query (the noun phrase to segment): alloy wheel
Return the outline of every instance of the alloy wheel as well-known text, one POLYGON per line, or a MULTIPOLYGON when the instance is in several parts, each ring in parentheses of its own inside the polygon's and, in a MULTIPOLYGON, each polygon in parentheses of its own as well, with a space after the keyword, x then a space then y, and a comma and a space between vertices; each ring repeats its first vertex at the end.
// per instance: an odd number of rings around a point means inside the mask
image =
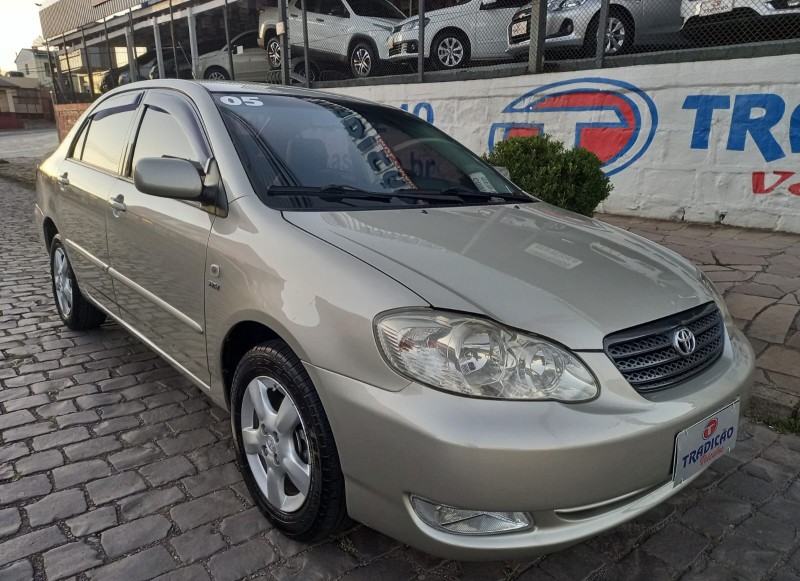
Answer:
POLYGON ((241 404, 241 430, 244 452, 255 481, 268 502, 276 509, 286 513, 296 512, 302 507, 310 492, 312 467, 304 423, 291 396, 283 385, 272 377, 260 376, 249 382, 241 404))
POLYGON ((622 51, 625 46, 626 38, 626 30, 625 23, 618 17, 610 15, 608 20, 608 24, 606 34, 606 46, 605 50, 606 54, 616 54, 622 51))
POLYGON ((462 43, 458 38, 452 37, 446 37, 438 44, 437 51, 437 55, 440 62, 447 68, 455 68, 463 61, 464 55, 464 47, 462 43))
POLYGON ((267 53, 268 59, 270 66, 274 69, 280 68, 282 59, 281 52, 280 42, 276 39, 271 39, 267 46, 267 53))
POLYGON ((367 77, 370 73, 372 65, 370 51, 362 46, 357 48, 353 53, 352 64, 353 69, 357 76, 362 77, 367 77))
POLYGON ((73 300, 73 292, 71 276, 71 269, 67 258, 63 248, 60 247, 55 250, 53 260, 53 275, 57 299, 59 308, 64 317, 69 317, 72 310, 73 300))
POLYGON ((224 74, 220 71, 211 71, 213 72, 209 73, 207 78, 210 80, 219 81, 223 80, 227 80, 227 78, 225 74, 224 74))

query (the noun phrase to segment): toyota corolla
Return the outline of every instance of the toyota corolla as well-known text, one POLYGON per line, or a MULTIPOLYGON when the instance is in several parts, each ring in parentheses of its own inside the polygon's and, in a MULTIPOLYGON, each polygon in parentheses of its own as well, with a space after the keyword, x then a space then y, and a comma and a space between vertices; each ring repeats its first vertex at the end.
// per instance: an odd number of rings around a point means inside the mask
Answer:
POLYGON ((431 125, 396 109, 334 94, 241 84, 162 80, 128 85, 110 92, 90 107, 38 173, 36 214, 51 266, 54 301, 65 325, 87 330, 111 319, 132 333, 230 412, 237 459, 254 500, 280 531, 297 540, 318 540, 342 528, 349 517, 428 552, 463 559, 512 558, 552 552, 629 520, 684 489, 698 474, 735 445, 739 419, 749 398, 754 362, 752 349, 731 321, 722 298, 699 269, 671 251, 618 228, 553 207, 524 192, 473 153, 431 125))

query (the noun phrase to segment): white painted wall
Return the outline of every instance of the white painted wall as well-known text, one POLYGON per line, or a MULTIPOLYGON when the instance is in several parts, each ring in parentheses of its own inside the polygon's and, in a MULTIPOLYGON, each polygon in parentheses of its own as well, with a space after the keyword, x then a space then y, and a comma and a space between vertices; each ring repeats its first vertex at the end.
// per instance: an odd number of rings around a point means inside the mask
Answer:
POLYGON ((522 124, 516 131, 532 131, 523 125, 542 125, 545 131, 568 143, 574 143, 577 124, 584 124, 583 139, 596 138, 592 148, 607 156, 628 144, 632 147, 620 158, 605 165, 615 189, 601 209, 613 213, 708 222, 800 232, 800 55, 767 58, 642 66, 571 73, 557 73, 485 80, 347 88, 333 91, 409 109, 481 154, 489 150, 491 134, 500 140, 509 124, 522 124), (580 93, 553 97, 558 93, 576 90, 580 93), (578 102, 576 110, 562 110, 568 105, 578 102), (597 123, 616 126, 598 130, 597 123), (505 109, 523 96, 512 111, 505 109), (600 104, 600 109, 588 110, 591 103, 600 104), (656 114, 651 114, 648 97, 656 114), (646 145, 652 128, 652 141, 646 145), (638 137, 631 132, 639 127, 638 137), (639 111, 639 121, 632 120, 639 111))

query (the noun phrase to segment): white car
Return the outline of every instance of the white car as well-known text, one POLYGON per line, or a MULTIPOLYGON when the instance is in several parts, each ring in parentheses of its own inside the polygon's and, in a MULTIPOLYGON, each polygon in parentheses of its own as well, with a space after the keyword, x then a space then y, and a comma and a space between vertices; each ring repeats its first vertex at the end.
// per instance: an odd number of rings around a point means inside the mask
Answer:
POLYGON ((681 6, 681 14, 685 21, 684 29, 688 30, 697 25, 731 19, 742 19, 754 17, 773 17, 794 15, 795 19, 800 12, 800 0, 683 0, 681 6))
MULTIPOLYGON (((430 58, 434 67, 438 69, 453 69, 465 66, 471 61, 482 60, 506 60, 511 57, 507 54, 507 29, 515 12, 528 2, 524 0, 445 0, 445 8, 427 11, 425 15, 425 37, 424 58, 430 58)), ((390 60, 398 62, 417 59, 419 48, 419 19, 415 16, 404 21, 397 26, 387 42, 390 60)))
MULTIPOLYGON (((318 62, 347 63, 354 78, 363 78, 375 73, 377 63, 388 60, 386 40, 397 23, 403 20, 404 14, 386 0, 309 0, 307 7, 307 22, 310 57, 318 62)), ((276 23, 279 19, 277 7, 264 7, 259 18, 258 44, 265 49, 271 68, 276 69, 281 65, 280 41, 276 33, 276 23)), ((303 50, 302 0, 289 0, 287 8, 289 35, 293 56, 301 55, 303 50)))

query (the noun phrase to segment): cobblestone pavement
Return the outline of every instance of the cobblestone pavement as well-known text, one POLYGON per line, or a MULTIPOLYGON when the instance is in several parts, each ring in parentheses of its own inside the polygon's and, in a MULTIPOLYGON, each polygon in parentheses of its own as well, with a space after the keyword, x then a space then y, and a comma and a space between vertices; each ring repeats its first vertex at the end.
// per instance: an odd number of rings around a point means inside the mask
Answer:
MULTIPOLYGON (((269 579, 479 579, 528 580, 597 578, 620 579, 793 579, 800 576, 800 437, 781 436, 764 426, 745 423, 736 450, 713 465, 691 488, 640 518, 571 549, 530 562, 463 563, 443 560, 407 547, 359 525, 337 538, 312 546, 292 542, 275 532, 254 507, 233 462, 227 413, 211 407, 203 396, 146 348, 112 323, 92 332, 71 332, 60 324, 50 297, 47 260, 32 223, 33 192, 10 182, 0 181, 0 548, 0 579, 6 581, 31 578, 225 580, 249 577, 269 579)), ((800 379, 800 336, 795 332, 800 282, 797 237, 710 227, 608 217, 702 262, 726 292, 735 316, 751 335, 760 354, 759 402, 773 402, 776 411, 795 412, 800 379)))

